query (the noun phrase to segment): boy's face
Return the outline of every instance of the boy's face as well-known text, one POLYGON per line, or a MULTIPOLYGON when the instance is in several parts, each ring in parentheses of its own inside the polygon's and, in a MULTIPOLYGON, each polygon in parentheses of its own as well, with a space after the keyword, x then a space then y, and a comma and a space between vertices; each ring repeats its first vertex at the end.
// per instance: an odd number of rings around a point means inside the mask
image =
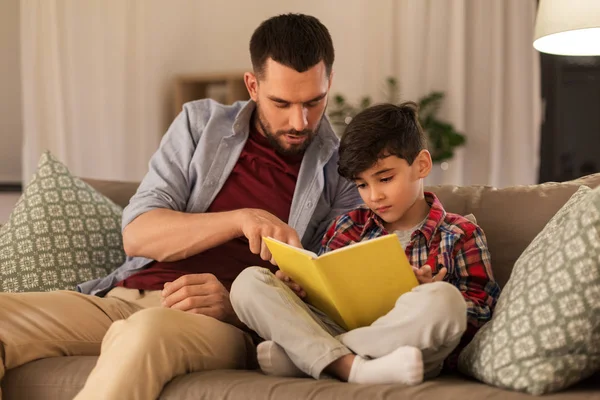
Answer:
POLYGON ((320 124, 324 116, 327 103, 327 97, 331 83, 331 76, 327 76, 326 67, 323 61, 304 72, 300 72, 269 59, 265 63, 264 75, 258 80, 256 76, 247 72, 245 76, 246 84, 251 97, 257 104, 257 111, 256 120, 260 131, 271 143, 279 153, 294 155, 303 153, 317 133, 320 124))
POLYGON ((424 199, 422 179, 426 177, 431 169, 431 158, 428 150, 422 150, 411 166, 406 160, 393 155, 380 159, 371 167, 360 174, 355 180, 360 196, 368 207, 372 210, 385 222, 384 226, 390 232, 399 229, 409 229, 422 220, 423 216, 421 216, 422 208, 414 207, 417 200, 424 199))

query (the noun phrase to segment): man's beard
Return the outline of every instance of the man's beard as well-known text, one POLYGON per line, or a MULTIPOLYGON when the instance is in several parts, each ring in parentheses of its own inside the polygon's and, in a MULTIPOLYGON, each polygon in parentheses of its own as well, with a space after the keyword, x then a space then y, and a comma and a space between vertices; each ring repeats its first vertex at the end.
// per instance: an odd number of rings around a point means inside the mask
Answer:
POLYGON ((264 135, 270 144, 275 150, 278 153, 285 156, 293 156, 302 155, 306 150, 313 140, 320 127, 322 121, 325 115, 325 111, 324 109, 323 114, 315 130, 305 129, 301 131, 298 131, 294 129, 288 130, 280 130, 274 133, 272 131, 269 125, 263 117, 259 104, 257 103, 256 108, 257 112, 256 117, 257 122, 264 135), (303 136, 307 138, 301 143, 296 145, 292 145, 288 148, 284 147, 279 139, 284 140, 282 136, 288 135, 303 136))

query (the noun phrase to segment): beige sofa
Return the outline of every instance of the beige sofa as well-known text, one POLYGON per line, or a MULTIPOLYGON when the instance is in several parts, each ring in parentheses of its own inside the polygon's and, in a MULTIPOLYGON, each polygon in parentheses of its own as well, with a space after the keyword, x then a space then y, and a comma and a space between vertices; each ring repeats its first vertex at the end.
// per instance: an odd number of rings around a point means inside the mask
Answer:
MULTIPOLYGON (((225 370, 189 374, 176 378, 166 386, 161 395, 160 399, 346 399, 506 399, 511 400, 534 398, 530 395, 502 390, 456 375, 445 375, 415 387, 404 387, 397 385, 354 385, 331 380, 315 381, 311 379, 288 379, 268 377, 257 371, 241 371, 225 370)), ((461 214, 473 213, 486 233, 490 248, 495 275, 500 284, 504 285, 510 276, 512 265, 528 244, 554 214, 582 184, 594 187, 600 184, 600 173, 576 181, 499 189, 480 186, 463 187, 443 186, 429 188, 436 192, 449 211, 461 214)), ((81 387, 96 361, 96 357, 62 357, 35 361, 14 370, 8 371, 2 383, 4 399, 50 400, 55 399, 71 399, 81 387)), ((549 399, 600 399, 600 373, 565 391, 545 396, 549 399)), ((90 184, 122 206, 126 205, 138 185, 130 183, 87 180, 90 184)))

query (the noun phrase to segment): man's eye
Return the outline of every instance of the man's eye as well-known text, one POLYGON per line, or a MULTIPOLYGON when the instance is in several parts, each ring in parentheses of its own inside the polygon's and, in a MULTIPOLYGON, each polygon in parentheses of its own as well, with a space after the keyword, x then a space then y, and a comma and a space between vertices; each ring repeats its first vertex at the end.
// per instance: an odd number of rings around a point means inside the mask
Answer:
POLYGON ((319 105, 320 101, 316 101, 312 102, 306 103, 306 107, 311 108, 313 108, 319 105))
POLYGON ((289 107, 289 104, 287 103, 276 103, 276 107, 282 109, 284 109, 289 107))

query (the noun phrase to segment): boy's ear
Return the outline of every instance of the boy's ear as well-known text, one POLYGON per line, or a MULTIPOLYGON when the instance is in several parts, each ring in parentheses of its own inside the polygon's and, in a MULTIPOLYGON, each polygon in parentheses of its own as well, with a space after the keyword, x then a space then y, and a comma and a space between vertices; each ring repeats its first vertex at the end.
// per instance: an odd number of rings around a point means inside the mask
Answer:
POLYGON ((432 160, 430 152, 424 148, 418 155, 415 161, 417 165, 418 169, 418 176, 422 179, 427 177, 431 171, 432 167, 432 160))

